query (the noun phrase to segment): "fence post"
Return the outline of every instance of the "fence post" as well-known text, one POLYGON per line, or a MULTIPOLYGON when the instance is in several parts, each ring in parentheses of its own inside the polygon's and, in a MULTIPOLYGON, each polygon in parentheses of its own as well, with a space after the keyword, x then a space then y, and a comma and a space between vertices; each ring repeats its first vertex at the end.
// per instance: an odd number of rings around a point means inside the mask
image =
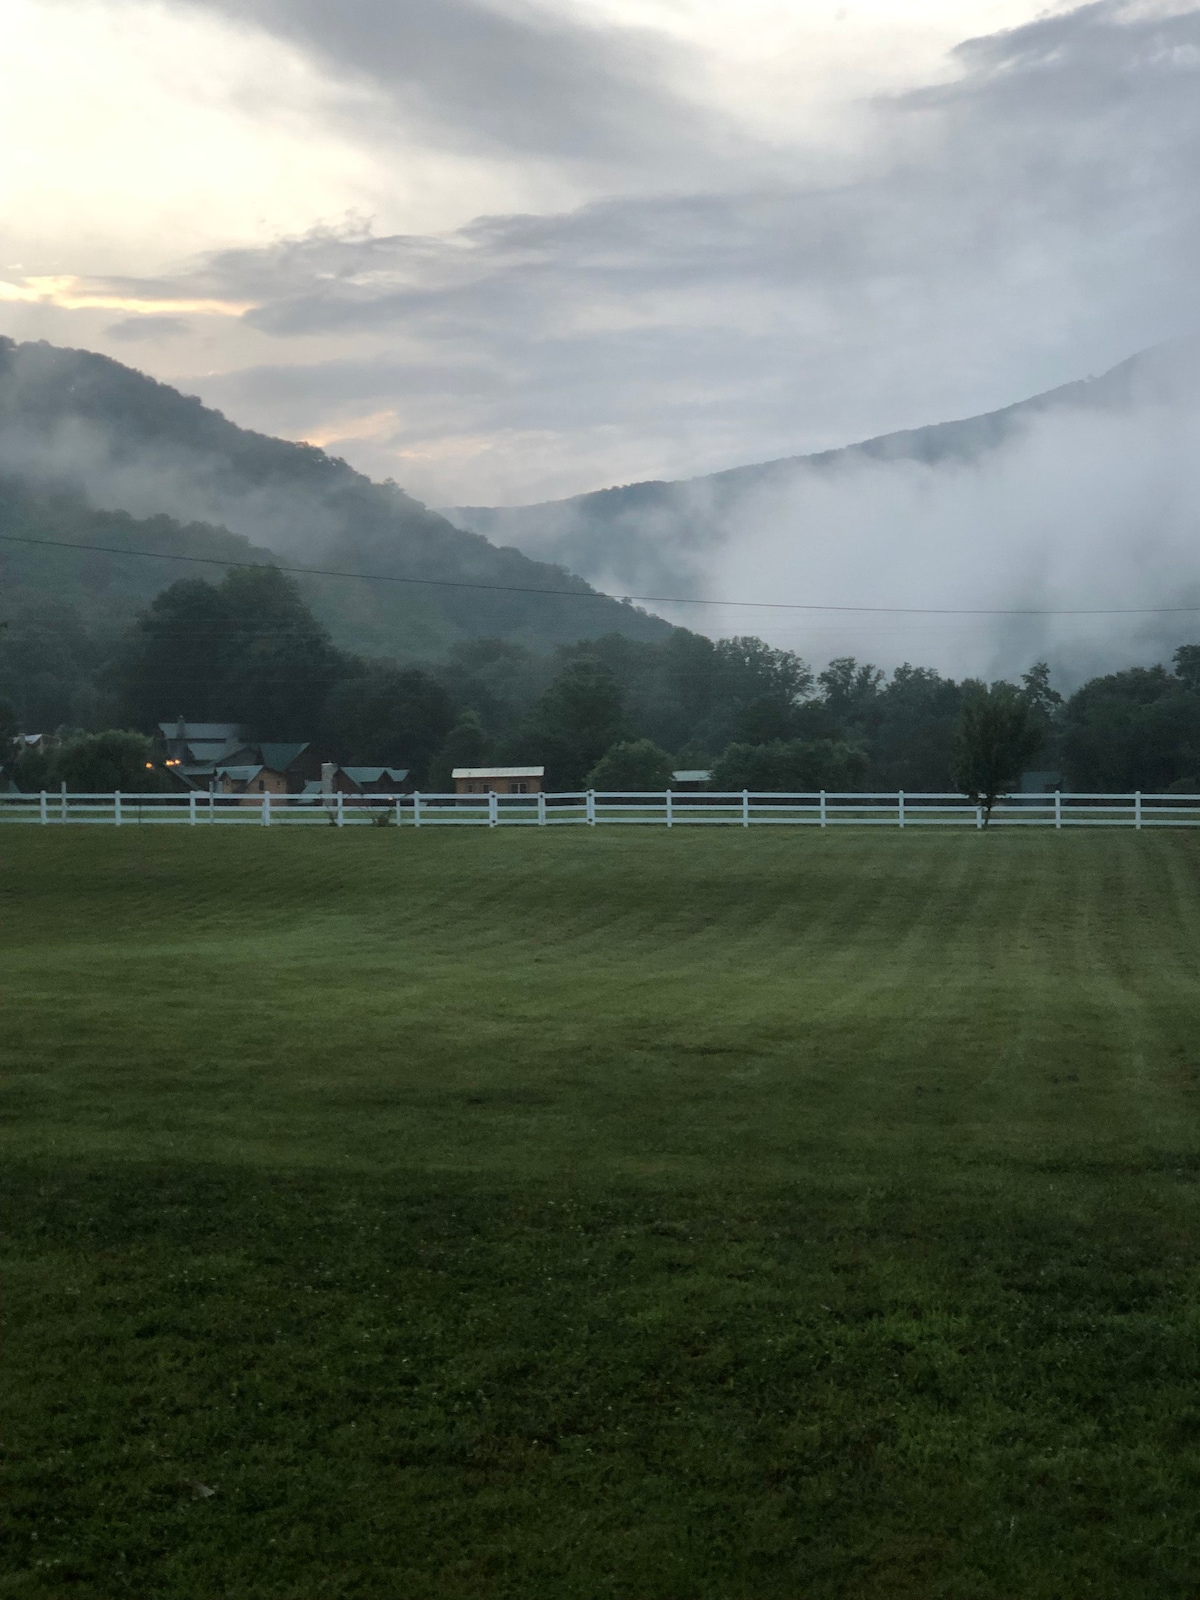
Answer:
POLYGON ((742 791, 742 824, 744 828, 748 828, 749 824, 749 798, 747 789, 742 791))
POLYGON ((119 789, 114 791, 114 826, 120 826, 122 821, 121 791, 119 789))
POLYGON ((595 826, 596 821, 595 812, 595 792, 590 789, 586 793, 586 820, 589 826, 595 826))
POLYGON ((265 789, 262 797, 261 814, 262 825, 265 827, 270 825, 270 794, 265 789))
POLYGON ((539 791, 537 798, 537 822, 540 827, 546 825, 546 798, 544 792, 539 791))
POLYGON ((399 796, 394 797, 395 803, 395 822, 398 828, 401 824, 402 820, 401 807, 401 801, 399 796))
POLYGON ((494 828, 498 822, 498 800, 496 790, 489 790, 488 795, 488 826, 494 828))
POLYGON ((210 787, 208 795, 209 803, 209 820, 210 824, 215 822, 215 783, 210 783, 210 787))
POLYGON ((195 790, 189 793, 189 823, 194 826, 197 821, 196 798, 195 790))
POLYGON ((421 824, 421 815, 420 811, 421 799, 420 792, 414 790, 413 797, 413 807, 414 827, 420 828, 421 824))
POLYGON ((340 827, 344 826, 344 791, 338 790, 336 796, 336 825, 340 827))
POLYGON ((47 803, 47 793, 44 789, 40 794, 39 820, 43 825, 48 822, 47 803))
POLYGON ((68 819, 68 794, 66 781, 64 779, 61 785, 60 820, 65 824, 68 819))
POLYGON ((1056 829, 1061 829, 1062 825, 1061 791, 1055 789, 1054 824, 1056 829))
POLYGON ((1142 794, 1140 790, 1135 793, 1135 828, 1139 830, 1142 828, 1142 794))
POLYGON ((905 795, 903 790, 898 790, 898 825, 901 830, 905 827, 905 795))
POLYGON ((672 792, 669 788, 666 792, 666 824, 668 828, 673 827, 673 797, 672 792))
POLYGON ((824 829, 827 825, 826 791, 822 790, 819 796, 819 807, 820 827, 824 829))
POLYGON ((977 805, 975 809, 976 826, 977 830, 981 830, 983 826, 983 821, 982 806, 977 805))

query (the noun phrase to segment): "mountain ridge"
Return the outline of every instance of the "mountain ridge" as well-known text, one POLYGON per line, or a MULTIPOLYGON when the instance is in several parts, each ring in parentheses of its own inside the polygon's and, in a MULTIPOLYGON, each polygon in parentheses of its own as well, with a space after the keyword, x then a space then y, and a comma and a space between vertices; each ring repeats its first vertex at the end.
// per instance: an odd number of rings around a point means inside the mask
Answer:
POLYGON ((344 648, 411 659, 439 656, 461 639, 491 635, 542 648, 616 631, 637 638, 665 638, 669 623, 607 597, 563 566, 534 559, 452 524, 389 482, 379 484, 315 446, 284 440, 241 427, 198 399, 96 352, 0 338, 0 476, 27 499, 20 512, 28 517, 30 496, 77 496, 98 514, 140 519, 167 518, 204 543, 203 529, 249 541, 267 557, 307 566, 339 567, 419 582, 370 584, 301 579, 306 599, 344 648))
POLYGON ((1015 439, 1030 422, 1055 412, 1118 410, 1145 398, 1169 398, 1182 381, 1193 389, 1200 371, 1200 336, 1190 336, 1139 351, 1099 375, 1074 380, 986 413, 889 432, 816 452, 780 457, 680 479, 651 479, 616 485, 560 499, 509 507, 451 506, 440 508, 449 521, 490 538, 505 538, 530 553, 567 562, 593 580, 635 589, 669 585, 690 597, 702 592, 686 564, 647 559, 646 542, 671 543, 683 551, 700 551, 722 539, 722 521, 746 494, 786 485, 806 473, 830 474, 854 465, 911 463, 931 467, 950 463, 971 464, 1015 439))

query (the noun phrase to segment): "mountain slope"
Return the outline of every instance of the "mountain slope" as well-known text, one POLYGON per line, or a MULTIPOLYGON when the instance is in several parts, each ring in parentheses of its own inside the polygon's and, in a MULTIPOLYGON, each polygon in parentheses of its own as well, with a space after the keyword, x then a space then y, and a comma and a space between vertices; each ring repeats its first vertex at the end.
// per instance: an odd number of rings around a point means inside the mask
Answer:
MULTIPOLYGON (((374 584, 335 579, 304 579, 305 596, 342 646, 410 658, 435 656, 463 637, 498 636, 541 647, 616 631, 642 640, 667 636, 669 625, 629 606, 595 595, 588 584, 566 570, 496 546, 419 505, 394 484, 376 484, 322 450, 241 429, 215 410, 107 357, 84 351, 0 339, 0 472, 25 495, 20 515, 37 520, 39 503, 52 527, 72 494, 94 509, 143 518, 165 517, 227 537, 231 534, 289 562, 428 581, 374 584), (521 592, 567 590, 567 595, 521 592)), ((154 592, 173 577, 154 562, 155 577, 137 581, 154 592)), ((86 583, 77 604, 89 609, 86 583)))
POLYGON ((703 595, 713 553, 742 537, 768 495, 776 505, 794 487, 822 482, 835 509, 837 485, 865 467, 911 466, 951 470, 976 466, 1025 438, 1043 422, 1076 414, 1117 418, 1155 407, 1194 406, 1200 394, 1200 339, 1186 339, 1140 353, 1098 377, 1076 381, 990 413, 888 434, 836 449, 744 466, 688 480, 639 482, 555 501, 514 507, 447 507, 444 514, 458 525, 551 561, 561 561, 598 583, 636 593, 703 595))

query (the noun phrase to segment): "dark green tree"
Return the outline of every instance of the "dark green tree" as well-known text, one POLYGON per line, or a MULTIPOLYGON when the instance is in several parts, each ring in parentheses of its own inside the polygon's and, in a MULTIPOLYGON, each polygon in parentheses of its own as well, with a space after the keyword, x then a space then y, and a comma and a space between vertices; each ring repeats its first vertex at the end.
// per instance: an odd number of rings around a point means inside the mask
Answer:
POLYGON ((478 713, 470 709, 462 712, 446 736, 431 763, 429 781, 431 790, 436 793, 448 793, 453 791, 453 770, 457 767, 477 767, 485 765, 490 760, 491 742, 483 727, 478 713))
POLYGON ((988 686, 978 681, 968 681, 963 687, 963 702, 955 732, 951 760, 951 775, 957 787, 983 808, 984 826, 988 826, 996 799, 1038 753, 1043 744, 1045 728, 1035 703, 1027 694, 1004 681, 988 686))
POLYGON ((872 712, 869 739, 873 784, 882 789, 935 792, 952 787, 951 761, 954 735, 962 699, 961 687, 932 669, 903 664, 895 670, 890 681, 880 690, 872 712))
POLYGON ((670 756, 649 739, 616 742, 601 758, 586 776, 585 787, 599 791, 662 792, 669 788, 673 766, 670 756))
POLYGON ((859 663, 855 657, 840 657, 832 660, 817 678, 825 708, 840 727, 857 729, 870 725, 878 708, 879 695, 887 674, 870 663, 859 663))
POLYGON ((334 684, 356 665, 333 647, 326 632, 305 605, 293 581, 272 566, 233 570, 220 584, 182 579, 159 594, 131 629, 113 672, 127 715, 147 729, 166 718, 242 723, 268 739, 311 738, 318 709, 334 684))
POLYGON ((622 691, 613 672, 597 660, 584 658, 570 661, 539 700, 514 746, 523 756, 546 766, 549 788, 563 790, 581 788, 586 776, 606 750, 624 734, 622 691))
POLYGON ((1190 692, 1200 693, 1200 644, 1180 646, 1174 653, 1173 658, 1176 676, 1190 692))
POLYGON ((0 698, 0 777, 11 777, 14 765, 19 754, 18 740, 20 731, 19 724, 15 709, 10 701, 0 698))
POLYGON ((25 732, 50 733, 62 726, 95 726, 96 719, 104 714, 104 695, 98 674, 112 646, 111 641, 85 628, 77 611, 66 605, 47 603, 22 610, 0 634, 0 693, 14 703, 25 732))
POLYGON ((836 792, 857 791, 864 786, 870 764, 862 747, 839 740, 791 740, 756 746, 734 743, 727 748, 712 770, 709 788, 717 792, 751 791, 809 793, 824 790, 836 792))
MULTIPOLYGON (((1181 780, 1200 778, 1200 691, 1191 687, 1187 678, 1160 667, 1134 668, 1088 681, 1069 699, 1062 717, 1062 750, 1069 781, 1075 788, 1119 792, 1135 790, 1162 792, 1181 780)), ((1184 654, 1182 665, 1185 672, 1190 671, 1190 659, 1184 654)))
POLYGON ((445 686, 429 672, 415 667, 402 667, 386 662, 361 663, 353 676, 342 679, 330 693, 318 724, 323 741, 342 762, 403 766, 411 769, 423 787, 431 760, 445 740, 454 721, 454 704, 445 686))
POLYGON ((107 730, 99 733, 82 733, 66 739, 51 755, 49 777, 54 786, 65 782, 69 791, 80 793, 107 793, 116 790, 131 794, 162 792, 167 782, 157 763, 154 747, 146 736, 133 730, 107 730))

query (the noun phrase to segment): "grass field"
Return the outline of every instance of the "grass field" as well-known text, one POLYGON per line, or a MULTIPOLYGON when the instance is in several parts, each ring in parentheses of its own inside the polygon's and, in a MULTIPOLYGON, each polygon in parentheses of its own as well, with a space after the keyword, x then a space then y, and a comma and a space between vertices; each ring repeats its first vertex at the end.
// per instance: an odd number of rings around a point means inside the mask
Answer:
POLYGON ((1112 833, 454 832, 10 828, 0 834, 0 1054, 4 1069, 3 1596, 434 1600, 849 1600, 903 1597, 1195 1600, 1200 1577, 1200 835, 1112 833))

